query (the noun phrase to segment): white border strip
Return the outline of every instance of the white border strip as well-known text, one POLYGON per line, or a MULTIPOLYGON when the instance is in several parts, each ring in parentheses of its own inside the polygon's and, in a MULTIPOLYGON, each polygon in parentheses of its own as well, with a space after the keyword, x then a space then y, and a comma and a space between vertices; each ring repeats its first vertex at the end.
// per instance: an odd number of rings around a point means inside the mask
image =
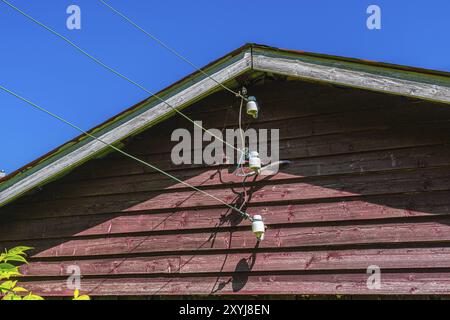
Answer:
POLYGON ((366 72, 313 64, 294 59, 290 59, 267 56, 261 53, 255 53, 253 57, 253 63, 254 69, 258 71, 269 72, 290 76, 319 81, 327 82, 376 91, 401 95, 446 103, 450 103, 450 87, 429 84, 379 75, 366 72))

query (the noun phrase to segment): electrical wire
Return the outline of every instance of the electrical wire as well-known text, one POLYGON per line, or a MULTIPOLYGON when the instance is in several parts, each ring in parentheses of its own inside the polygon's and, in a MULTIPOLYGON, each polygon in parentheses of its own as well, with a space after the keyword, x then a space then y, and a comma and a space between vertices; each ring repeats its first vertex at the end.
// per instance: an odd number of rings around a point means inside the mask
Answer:
POLYGON ((0 0, 1 1, 22 15, 51 33, 55 35, 60 38, 99 65, 123 79, 134 85, 158 100, 169 107, 187 120, 191 122, 196 126, 227 145, 236 150, 238 150, 237 148, 215 135, 199 124, 174 107, 165 100, 142 85, 126 76, 108 65, 92 55, 70 40, 66 37, 31 16, 17 7, 5 0, 0 0))
POLYGON ((237 97, 247 100, 247 98, 240 93, 233 90, 221 83, 216 80, 210 75, 203 70, 187 58, 174 49, 168 45, 163 41, 143 28, 123 13, 105 1, 103 0, 98 0, 113 12, 122 18, 127 22, 150 38, 176 56, 191 66, 195 69, 203 74, 220 86, 224 89, 235 95, 237 97))
POLYGON ((241 174, 236 173, 236 176, 243 176, 242 185, 244 193, 244 200, 241 205, 239 209, 242 210, 247 203, 248 201, 248 195, 246 187, 246 178, 247 180, 246 174, 244 171, 244 167, 243 165, 245 161, 245 141, 242 128, 242 113, 244 101, 244 99, 241 99, 239 111, 239 129, 241 140, 241 148, 242 148, 239 162, 239 166, 241 170, 241 174))
MULTIPOLYGON (((242 125, 242 115, 244 99, 242 99, 240 104, 239 111, 239 117, 238 122, 239 130, 241 141, 241 147, 240 151, 241 155, 236 168, 234 172, 235 175, 239 177, 244 177, 244 178, 252 176, 259 174, 258 172, 253 171, 247 174, 244 170, 245 157, 248 151, 248 150, 245 146, 245 139, 243 133, 244 133, 242 125), (240 168, 240 174, 238 171, 240 168)), ((246 130, 250 127, 251 121, 250 122, 247 127, 246 130)), ((246 91, 245 87, 242 91, 246 91)))
POLYGON ((144 165, 151 168, 156 171, 166 176, 171 179, 176 181, 180 183, 217 201, 229 208, 239 213, 246 219, 253 221, 253 218, 247 213, 242 211, 242 210, 231 205, 213 195, 212 195, 207 192, 189 184, 149 163, 134 156, 118 148, 111 144, 106 142, 81 128, 73 123, 66 120, 60 116, 42 107, 31 101, 12 91, 1 85, 0 84, 0 89, 6 92, 24 102, 30 105, 36 109, 47 114, 56 119, 66 124, 80 132, 100 142, 123 155, 144 165))
POLYGON ((245 161, 245 140, 243 135, 242 122, 242 113, 244 101, 244 99, 241 99, 239 113, 239 118, 238 122, 239 126, 239 130, 241 139, 241 148, 242 148, 239 162, 239 166, 241 170, 241 174, 244 175, 245 175, 244 169, 243 168, 243 164, 245 161))

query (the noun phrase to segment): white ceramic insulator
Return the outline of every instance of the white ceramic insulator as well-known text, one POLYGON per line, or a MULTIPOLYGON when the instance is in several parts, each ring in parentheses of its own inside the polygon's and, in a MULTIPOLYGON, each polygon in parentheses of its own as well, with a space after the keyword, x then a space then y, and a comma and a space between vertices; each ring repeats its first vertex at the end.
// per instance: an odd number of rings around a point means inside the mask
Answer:
POLYGON ((248 100, 246 110, 247 108, 247 114, 255 118, 259 117, 258 116, 258 106, 256 101, 249 101, 248 100))
POLYGON ((265 227, 262 217, 259 215, 255 215, 253 218, 252 227, 252 231, 260 241, 264 239, 265 227))
POLYGON ((258 152, 254 151, 249 153, 249 166, 253 171, 257 171, 261 170, 262 165, 261 160, 259 157, 259 156, 258 152))

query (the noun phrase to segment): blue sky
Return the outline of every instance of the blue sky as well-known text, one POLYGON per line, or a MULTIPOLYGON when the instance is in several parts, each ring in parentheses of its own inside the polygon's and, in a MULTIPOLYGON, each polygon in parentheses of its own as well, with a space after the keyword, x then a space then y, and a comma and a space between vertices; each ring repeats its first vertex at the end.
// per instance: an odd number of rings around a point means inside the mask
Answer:
MULTIPOLYGON (((450 41, 446 41, 450 28, 450 0, 372 0, 321 1, 291 0, 261 0, 255 1, 211 0, 179 1, 108 0, 108 2, 131 17, 146 29, 162 39, 199 65, 204 65, 248 42, 253 42, 286 48, 450 71, 450 41), (366 8, 372 4, 380 5, 382 12, 382 30, 368 30, 366 26, 366 8)), ((0 83, 83 127, 89 129, 145 98, 147 94, 98 66, 65 43, 0 2, 0 83)), ((94 55, 155 92, 167 86, 193 71, 189 66, 124 22, 96 0, 8 0, 13 4, 60 32, 94 55), (66 8, 73 3, 81 7, 82 30, 67 30, 66 25, 66 8)), ((33 109, 8 94, 0 92, 1 117, 0 122, 0 168, 10 172, 24 165, 77 135, 73 129, 33 109)))

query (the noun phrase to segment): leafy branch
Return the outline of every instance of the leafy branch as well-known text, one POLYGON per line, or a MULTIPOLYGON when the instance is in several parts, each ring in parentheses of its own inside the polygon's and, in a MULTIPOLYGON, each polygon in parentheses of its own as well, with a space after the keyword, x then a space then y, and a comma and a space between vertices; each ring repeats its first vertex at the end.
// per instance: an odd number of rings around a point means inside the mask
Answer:
MULTIPOLYGON (((5 281, 0 284, 0 300, 45 300, 40 296, 36 295, 24 288, 18 285, 18 281, 11 279, 22 276, 18 266, 10 262, 28 264, 26 257, 27 257, 26 252, 34 248, 24 246, 20 246, 9 250, 5 250, 5 252, 0 254, 0 282, 5 281)), ((90 300, 90 297, 86 295, 80 295, 78 290, 75 290, 73 300, 90 300)))
POLYGON ((27 263, 26 256, 27 256, 26 251, 33 249, 30 247, 20 246, 6 251, 0 255, 0 281, 8 280, 0 283, 0 294, 1 300, 43 300, 43 298, 30 292, 26 289, 22 287, 17 285, 18 281, 16 280, 10 280, 11 278, 23 276, 22 275, 19 270, 19 266, 10 263, 10 262, 21 263, 27 263))

